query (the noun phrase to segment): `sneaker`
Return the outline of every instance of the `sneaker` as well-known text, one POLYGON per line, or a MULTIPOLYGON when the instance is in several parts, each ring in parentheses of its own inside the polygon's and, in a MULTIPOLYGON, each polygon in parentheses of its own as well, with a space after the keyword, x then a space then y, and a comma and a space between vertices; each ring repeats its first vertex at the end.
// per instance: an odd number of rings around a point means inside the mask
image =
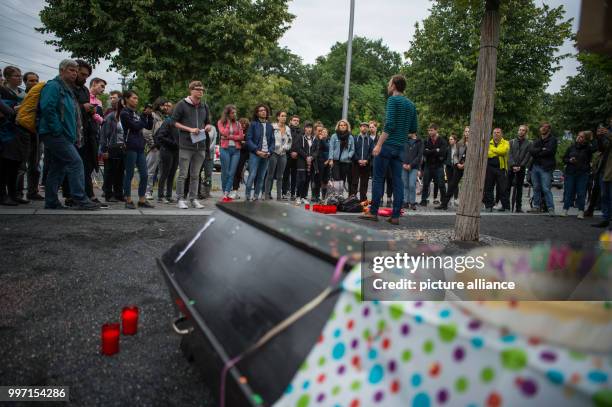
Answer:
POLYGON ((553 217, 555 216, 555 213, 554 208, 553 210, 549 210, 548 212, 548 216, 553 217))
POLYGON ((435 205, 439 205, 440 203, 440 201, 436 199, 433 201, 434 206, 435 205))
POLYGON ((301 200, 300 198, 296 198, 295 200, 295 204, 296 206, 300 206, 301 204, 301 200))
POLYGON ((35 193, 27 195, 29 200, 39 201, 43 201, 45 198, 37 192, 35 193))
POLYGON ((302 203, 305 205, 309 205, 310 203, 307 199, 303 199, 305 200, 302 200, 302 203))
POLYGON ((136 207, 133 201, 129 202, 126 202, 125 204, 125 208, 128 209, 136 209, 136 207))
POLYGON ((188 206, 186 201, 182 199, 179 199, 177 205, 178 208, 181 209, 188 209, 188 206))
POLYGON ((101 209, 109 209, 110 207, 111 206, 106 203, 100 203, 98 204, 100 208, 101 209))
POLYGON ((562 217, 566 217, 568 216, 569 210, 563 210, 561 214, 559 215, 562 217))
POLYGON ((74 205, 74 209, 81 210, 96 210, 100 209, 100 205, 96 203, 91 201, 81 203, 77 204, 74 205))
POLYGON ((145 195, 145 200, 153 200, 153 198, 152 193, 148 192, 145 195))
POLYGON ((229 194, 229 198, 233 200, 234 199, 238 199, 238 195, 237 191, 233 191, 229 194))
POLYGON ((411 205, 409 203, 405 202, 404 204, 403 202, 402 208, 406 209, 410 209, 411 205))
POLYGON ((577 217, 579 219, 584 219, 584 211, 579 211, 577 217))
POLYGON ((417 209, 417 207, 416 203, 412 203, 414 204, 410 204, 410 209, 414 211, 418 210, 417 209))
POLYGON ((144 202, 138 202, 137 206, 139 207, 137 208, 154 208, 154 205, 153 205, 146 200, 146 196, 144 202))
POLYGON ((419 203, 419 207, 420 206, 426 207, 428 205, 427 201, 422 201, 419 203))
POLYGON ((197 199, 193 199, 191 202, 192 206, 197 209, 203 209, 204 207, 197 199))
POLYGON ((288 201, 289 199, 290 198, 286 195, 283 195, 281 198, 282 201, 288 201))
POLYGON ((110 196, 112 197, 106 198, 105 197, 105 202, 110 203, 116 203, 120 201, 114 197, 110 196))

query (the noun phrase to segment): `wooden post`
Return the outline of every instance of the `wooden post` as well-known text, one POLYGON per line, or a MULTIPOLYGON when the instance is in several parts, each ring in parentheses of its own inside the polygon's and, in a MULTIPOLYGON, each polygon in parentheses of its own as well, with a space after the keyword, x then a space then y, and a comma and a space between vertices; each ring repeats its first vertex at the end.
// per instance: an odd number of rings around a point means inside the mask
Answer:
POLYGON ((497 53, 497 47, 499 43, 500 21, 500 15, 499 10, 500 0, 486 0, 485 13, 482 23, 479 56, 470 124, 470 133, 462 188, 460 190, 460 203, 457 212, 455 228, 455 239, 462 241, 479 241, 480 217, 489 143, 492 128, 496 77, 497 53))

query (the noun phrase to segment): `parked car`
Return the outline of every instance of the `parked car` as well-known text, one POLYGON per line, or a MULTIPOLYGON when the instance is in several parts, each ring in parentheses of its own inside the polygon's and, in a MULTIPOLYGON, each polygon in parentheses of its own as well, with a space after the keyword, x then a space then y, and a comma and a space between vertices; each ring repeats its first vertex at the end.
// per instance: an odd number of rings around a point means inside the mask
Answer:
POLYGON ((564 184, 564 175, 563 171, 559 170, 555 170, 553 171, 552 180, 552 186, 559 188, 557 189, 562 189, 564 184))

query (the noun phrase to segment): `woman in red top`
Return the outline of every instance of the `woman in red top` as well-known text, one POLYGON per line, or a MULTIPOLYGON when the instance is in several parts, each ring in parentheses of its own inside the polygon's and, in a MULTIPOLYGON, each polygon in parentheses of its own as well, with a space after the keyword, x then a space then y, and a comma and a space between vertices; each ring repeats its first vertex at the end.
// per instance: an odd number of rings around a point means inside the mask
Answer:
POLYGON ((240 152, 244 138, 244 133, 242 127, 238 121, 237 116, 237 108, 233 105, 227 105, 224 109, 221 118, 217 123, 220 135, 220 150, 221 172, 221 179, 223 194, 223 201, 227 202, 232 200, 229 196, 232 190, 234 177, 240 158, 240 152))

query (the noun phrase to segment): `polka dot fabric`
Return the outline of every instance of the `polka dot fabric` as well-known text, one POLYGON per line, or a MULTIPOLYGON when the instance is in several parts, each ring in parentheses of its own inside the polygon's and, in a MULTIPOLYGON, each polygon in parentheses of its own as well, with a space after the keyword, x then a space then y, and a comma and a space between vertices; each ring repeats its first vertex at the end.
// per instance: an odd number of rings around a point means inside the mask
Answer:
POLYGON ((329 406, 336 407, 396 406, 400 407, 465 406, 495 407, 500 406, 612 406, 612 355, 585 354, 554 346, 536 338, 526 338, 507 330, 485 324, 448 302, 360 302, 360 274, 357 267, 345 280, 343 292, 318 341, 276 406, 299 407, 329 406))

